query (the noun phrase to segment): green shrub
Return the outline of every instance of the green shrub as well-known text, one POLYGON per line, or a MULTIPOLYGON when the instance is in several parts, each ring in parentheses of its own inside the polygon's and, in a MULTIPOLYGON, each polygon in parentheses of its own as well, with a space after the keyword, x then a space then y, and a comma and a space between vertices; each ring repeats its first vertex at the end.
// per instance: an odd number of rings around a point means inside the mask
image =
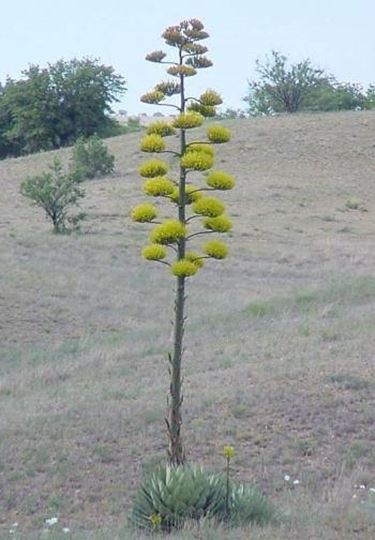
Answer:
POLYGON ((98 136, 93 136, 87 139, 82 138, 78 139, 73 148, 72 165, 72 169, 79 174, 82 180, 110 174, 114 171, 114 156, 110 154, 106 146, 98 136))
POLYGON ((355 210, 366 211, 366 207, 364 205, 362 200, 357 197, 353 196, 346 200, 345 205, 347 209, 351 210, 355 210))
POLYGON ((44 209, 47 217, 53 221, 54 232, 59 233, 67 230, 67 223, 76 228, 78 224, 84 217, 84 213, 79 213, 75 215, 67 215, 70 208, 75 206, 79 207, 79 199, 84 197, 84 190, 77 185, 80 178, 77 172, 72 171, 64 173, 63 166, 56 157, 53 162, 49 167, 50 171, 44 172, 40 175, 27 178, 21 185, 21 194, 30 199, 34 205, 38 206, 44 209))
POLYGON ((147 529, 158 529, 165 531, 183 527, 186 521, 209 518, 235 526, 251 523, 264 524, 270 522, 274 513, 273 508, 268 501, 257 488, 236 483, 230 483, 229 501, 229 514, 226 507, 227 501, 226 495, 227 491, 226 480, 223 475, 209 472, 196 465, 181 465, 176 467, 170 466, 161 466, 145 479, 137 494, 129 521, 136 527, 147 529))

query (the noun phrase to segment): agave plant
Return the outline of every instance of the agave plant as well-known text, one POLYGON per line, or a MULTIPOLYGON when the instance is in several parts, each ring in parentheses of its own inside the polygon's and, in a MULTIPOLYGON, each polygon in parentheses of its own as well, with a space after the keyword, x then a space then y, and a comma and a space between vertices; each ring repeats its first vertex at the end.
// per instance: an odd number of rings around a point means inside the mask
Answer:
POLYGON ((222 476, 208 472, 196 465, 189 465, 171 466, 167 465, 159 468, 148 477, 141 486, 134 503, 133 509, 129 519, 132 524, 140 528, 153 529, 156 521, 161 530, 169 531, 173 528, 181 528, 186 520, 199 520, 204 517, 213 517, 225 514, 225 483, 222 476), (156 515, 159 519, 155 520, 156 515))
POLYGON ((149 476, 145 480, 138 491, 129 520, 134 526, 145 529, 156 529, 168 532, 175 528, 181 528, 187 520, 194 520, 198 521, 204 518, 212 519, 234 526, 245 525, 251 523, 262 525, 271 521, 275 515, 273 507, 266 497, 254 486, 234 482, 230 482, 228 486, 225 476, 207 471, 196 465, 186 465, 174 466, 166 465, 158 468, 149 476), (229 486, 229 497, 226 495, 229 486))

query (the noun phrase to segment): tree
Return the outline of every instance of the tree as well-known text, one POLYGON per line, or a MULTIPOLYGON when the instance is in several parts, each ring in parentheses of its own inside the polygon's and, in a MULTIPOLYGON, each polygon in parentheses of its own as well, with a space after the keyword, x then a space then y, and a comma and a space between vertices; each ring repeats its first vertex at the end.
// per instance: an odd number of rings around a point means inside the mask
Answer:
MULTIPOLYGON (((188 140, 188 132, 203 124, 204 118, 215 114, 215 107, 222 103, 221 97, 213 90, 207 90, 197 98, 188 96, 186 92, 186 79, 197 74, 198 70, 211 66, 211 62, 206 56, 207 48, 200 43, 209 36, 200 20, 192 19, 166 29, 162 36, 167 44, 176 51, 175 61, 165 60, 167 53, 157 50, 145 56, 148 61, 167 65, 167 73, 177 79, 161 82, 151 91, 141 97, 141 102, 162 105, 174 108, 177 114, 171 124, 160 120, 149 126, 146 136, 141 141, 140 147, 143 152, 172 154, 177 162, 178 174, 165 176, 169 169, 168 163, 159 159, 150 159, 140 166, 139 173, 145 180, 143 189, 148 196, 164 198, 175 207, 175 217, 163 220, 152 229, 150 236, 151 244, 144 248, 142 254, 145 259, 160 262, 167 266, 177 281, 175 304, 173 351, 169 356, 170 368, 170 388, 167 424, 169 443, 168 454, 171 465, 183 464, 185 456, 181 433, 182 377, 182 363, 185 314, 185 289, 186 279, 196 274, 202 267, 206 259, 225 259, 228 250, 227 245, 218 239, 204 243, 201 252, 190 250, 190 243, 198 237, 215 233, 227 233, 232 227, 231 221, 225 214, 225 206, 217 197, 205 196, 205 192, 231 189, 235 182, 231 175, 221 170, 211 170, 205 177, 205 184, 192 183, 191 174, 210 170, 214 162, 214 144, 225 143, 230 139, 230 131, 221 125, 210 124, 207 130, 207 140, 188 140), (175 134, 177 129, 179 144, 178 151, 166 149, 165 137, 175 134), (164 101, 175 96, 176 102, 164 101)), ((147 202, 138 205, 131 211, 134 222, 153 223, 158 213, 156 205, 147 202)))
POLYGON ((21 194, 30 199, 34 205, 41 207, 45 212, 47 218, 51 219, 55 233, 60 233, 67 230, 67 222, 69 221, 75 225, 83 218, 82 212, 74 216, 68 216, 68 211, 73 207, 77 207, 80 199, 84 197, 84 190, 78 186, 80 178, 75 172, 70 172, 64 173, 63 166, 56 157, 53 162, 49 167, 49 171, 45 172, 40 175, 27 178, 21 185, 21 194))
POLYGON ((310 90, 307 94, 303 104, 303 110, 316 111, 329 111, 352 110, 364 109, 367 105, 367 98, 361 86, 357 84, 347 83, 340 83, 333 77, 331 77, 321 84, 310 90))
POLYGON ((83 180, 111 174, 114 170, 114 163, 115 159, 113 155, 109 152, 107 147, 102 140, 98 136, 94 135, 87 139, 83 138, 79 138, 76 142, 73 148, 72 159, 72 168, 83 180))
POLYGON ((309 92, 320 85, 327 80, 327 77, 321 69, 313 67, 309 59, 303 61, 288 67, 287 63, 288 61, 287 57, 278 52, 273 50, 271 54, 271 59, 267 58, 263 64, 259 59, 256 62, 256 71, 259 75, 259 80, 249 81, 249 94, 245 99, 249 104, 249 110, 250 114, 268 114, 271 112, 283 112, 294 113, 300 110, 309 92))
POLYGON ((7 130, 11 124, 12 119, 10 113, 2 105, 3 101, 4 89, 0 82, 0 160, 12 154, 12 148, 10 143, 7 137, 7 130))
POLYGON ((240 109, 226 108, 225 110, 220 112, 215 116, 221 120, 245 119, 247 116, 246 111, 242 109, 240 109))
POLYGON ((366 92, 366 97, 365 108, 368 109, 375 109, 375 85, 373 84, 371 84, 368 88, 366 92))
POLYGON ((0 154, 17 155, 43 150, 48 150, 71 144, 80 136, 89 136, 106 132, 116 124, 108 115, 111 110, 111 103, 118 100, 117 96, 125 91, 125 80, 120 76, 115 74, 113 68, 100 64, 97 59, 93 60, 87 58, 82 60, 74 59, 70 61, 61 60, 44 68, 34 65, 23 72, 23 79, 16 81, 8 79, 0 94, 0 135, 4 139, 0 154))

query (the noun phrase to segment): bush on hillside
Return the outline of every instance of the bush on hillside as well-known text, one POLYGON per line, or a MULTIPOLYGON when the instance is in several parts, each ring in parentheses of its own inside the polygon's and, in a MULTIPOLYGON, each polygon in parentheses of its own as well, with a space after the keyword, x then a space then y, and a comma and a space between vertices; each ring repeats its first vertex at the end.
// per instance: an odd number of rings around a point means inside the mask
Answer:
POLYGON ((78 174, 72 171, 65 173, 62 165, 59 159, 55 158, 48 171, 36 176, 30 177, 22 182, 20 190, 22 195, 30 199, 34 205, 38 206, 44 210, 48 219, 51 219, 55 233, 60 233, 68 230, 68 223, 73 227, 77 227, 78 223, 84 218, 84 214, 69 215, 69 210, 73 207, 79 207, 79 200, 85 196, 84 190, 77 185, 80 179, 78 174))
POLYGON ((81 180, 89 179, 110 174, 114 172, 114 156, 109 153, 108 149, 101 139, 97 136, 93 136, 87 139, 80 138, 73 147, 72 166, 72 170, 80 176, 81 180))

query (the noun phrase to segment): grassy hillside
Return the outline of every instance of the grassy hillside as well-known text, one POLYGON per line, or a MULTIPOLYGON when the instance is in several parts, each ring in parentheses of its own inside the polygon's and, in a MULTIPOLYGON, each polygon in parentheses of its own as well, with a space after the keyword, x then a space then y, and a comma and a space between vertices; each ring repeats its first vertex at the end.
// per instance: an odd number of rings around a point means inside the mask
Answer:
MULTIPOLYGON (((211 262, 188 285, 188 319, 186 335, 184 429, 188 458, 218 470, 223 469, 222 446, 231 443, 236 449, 233 475, 258 484, 288 517, 286 525, 265 530, 202 533, 204 538, 305 539, 369 540, 375 536, 375 272, 375 113, 351 113, 285 117, 227 122, 233 133, 232 142, 219 149, 217 166, 237 175, 237 188, 225 196, 236 226, 230 241, 231 257, 222 263, 211 262)), ((116 155, 117 175, 88 183, 84 207, 89 216, 79 234, 55 236, 42 213, 19 195, 19 185, 26 175, 42 171, 55 154, 68 161, 68 150, 0 162, 0 524, 1 538, 8 538, 11 524, 17 521, 21 538, 39 538, 46 518, 59 516, 58 530, 69 526, 72 538, 129 538, 115 528, 125 523, 130 503, 143 472, 164 459, 166 443, 164 421, 167 378, 166 351, 170 349, 173 279, 163 267, 140 261, 139 252, 147 237, 147 228, 131 223, 128 210, 142 198, 137 168, 143 157, 138 150, 139 133, 110 139, 110 150, 116 155)), ((194 532, 187 531, 177 538, 194 538, 194 532)))

